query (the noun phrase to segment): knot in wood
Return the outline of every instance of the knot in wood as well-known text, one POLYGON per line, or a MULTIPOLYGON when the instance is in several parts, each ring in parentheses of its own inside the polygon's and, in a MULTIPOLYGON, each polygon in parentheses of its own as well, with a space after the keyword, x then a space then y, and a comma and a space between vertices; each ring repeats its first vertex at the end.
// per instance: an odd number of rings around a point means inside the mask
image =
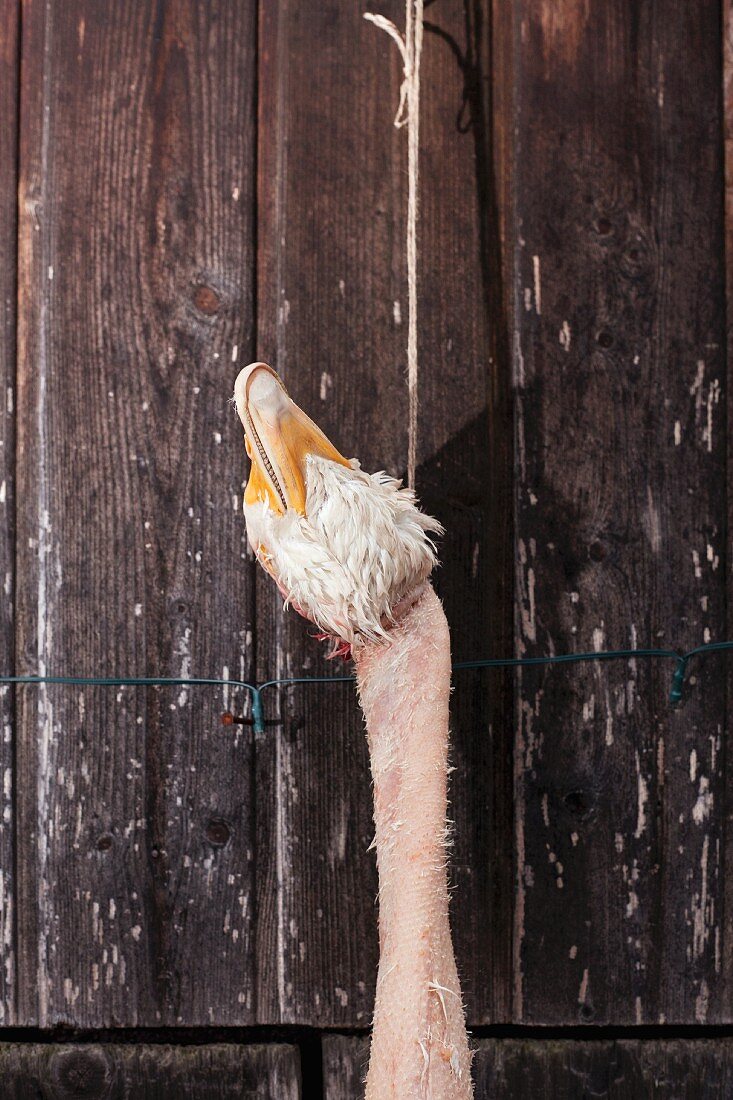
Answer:
POLYGON ((194 290, 193 301, 195 306, 199 311, 207 316, 213 316, 217 314, 221 305, 221 300, 218 294, 210 287, 206 285, 200 285, 194 290))
POLYGON ((112 1080, 112 1068, 106 1055, 98 1048, 72 1048, 55 1053, 52 1057, 50 1067, 50 1076, 55 1090, 54 1095, 61 1100, 68 1098, 85 1098, 85 1100, 103 1100, 108 1096, 112 1080))
POLYGON ((212 819, 207 822, 205 830, 206 838, 211 845, 218 847, 222 847, 226 845, 231 837, 231 829, 227 822, 222 819, 212 819))
POLYGON ((593 802, 592 797, 588 793, 581 789, 571 791, 564 796, 563 802, 568 811, 575 816, 580 817, 586 816, 592 808, 593 802))

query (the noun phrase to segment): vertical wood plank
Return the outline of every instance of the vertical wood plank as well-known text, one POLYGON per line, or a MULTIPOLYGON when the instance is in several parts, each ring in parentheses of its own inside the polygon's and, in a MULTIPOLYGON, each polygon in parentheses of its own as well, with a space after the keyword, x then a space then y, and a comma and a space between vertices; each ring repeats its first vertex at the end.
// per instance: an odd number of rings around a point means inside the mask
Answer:
POLYGON ((367 1037, 336 1035, 325 1035, 322 1042, 323 1057, 324 1100, 362 1100, 368 1062, 370 1042, 367 1037))
POLYGON ((35 1100, 40 1094, 62 1100, 83 1096, 89 1100, 103 1100, 112 1095, 119 1100, 225 1100, 298 1100, 301 1094, 298 1048, 279 1044, 245 1046, 221 1043, 198 1046, 87 1044, 74 1045, 0 1044, 0 1066, 6 1100, 35 1100))
MULTIPOLYGON (((517 487, 517 650, 526 655, 652 645, 685 647, 727 637, 725 365, 720 11, 716 4, 684 5, 657 0, 642 6, 525 0, 511 13, 517 45, 518 134, 514 164, 517 487)), ((686 703, 677 714, 667 706, 671 666, 634 661, 522 673, 518 698, 515 1019, 540 1022, 689 1023, 729 1020, 730 949, 723 926, 727 797, 725 665, 711 658, 695 667, 686 703)))
MULTIPOLYGON (((359 4, 292 2, 261 6, 260 49, 258 355, 277 367, 294 397, 348 455, 358 454, 365 466, 403 466, 405 395, 398 368, 401 334, 394 319, 394 302, 400 295, 400 143, 392 138, 389 113, 397 102, 399 78, 386 42, 363 19, 359 4)), ((377 961, 375 861, 367 852, 373 833, 369 768, 363 725, 351 687, 314 687, 280 694, 282 726, 258 745, 258 791, 269 791, 269 799, 258 798, 258 958, 258 1002, 261 1022, 300 1022, 326 1026, 366 1025, 370 1020, 377 961)), ((308 637, 313 631, 291 612, 286 618, 270 581, 258 579, 258 677, 343 673, 325 660, 323 646, 308 637)))
MULTIPOLYGON (((616 1076, 615 1043, 607 1041, 587 1042, 496 1040, 483 1040, 478 1045, 472 1067, 475 1083, 475 1100, 516 1100, 520 1098, 561 1096, 569 1100, 581 1100, 589 1095, 608 1098, 611 1079, 616 1076)), ((636 1100, 639 1095, 626 1092, 629 1100, 636 1100)))
MULTIPOLYGON (((255 2, 124 2, 108 7, 85 0, 30 0, 24 7, 20 208, 19 430, 18 653, 24 672, 241 676, 246 673, 253 608, 239 507, 240 486, 231 475, 231 455, 240 435, 228 405, 233 359, 252 348, 255 2)), ((200 689, 155 692, 51 688, 25 691, 19 715, 22 1022, 46 1025, 61 1020, 84 1026, 250 1022, 254 1017, 252 753, 249 737, 221 730, 219 714, 233 695, 200 689)))
MULTIPOLYGON (((724 0, 722 7, 723 33, 723 118, 724 140, 725 206, 725 261, 727 338, 726 342, 727 362, 731 362, 733 355, 733 3, 729 0, 724 0)), ((729 1004, 733 993, 733 967, 730 960, 731 946, 733 942, 733 907, 730 903, 730 887, 729 885, 725 908, 723 939, 728 949, 724 968, 725 984, 724 997, 729 1004)), ((728 386, 728 399, 726 433, 728 440, 728 470, 733 469, 733 440, 731 436, 730 426, 733 422, 733 387, 728 386)), ((729 493, 728 521, 727 562, 733 562, 733 498, 729 493)), ((725 838, 725 858, 728 863, 733 856, 733 837, 728 829, 725 838)), ((728 567, 728 607, 733 606, 733 577, 728 567)), ((729 660, 727 686, 729 701, 733 688, 733 666, 729 660)))
MULTIPOLYGON (((404 135, 392 127, 401 76, 398 54, 386 36, 362 20, 362 6, 324 3, 263 5, 261 28, 258 355, 277 366, 293 395, 348 455, 358 455, 364 467, 404 474, 407 449, 404 135)), ((425 43, 421 240, 421 407, 418 440, 418 491, 449 528, 438 585, 448 608, 457 658, 509 647, 511 635, 509 509, 509 429, 488 427, 508 418, 507 391, 489 317, 502 297, 501 274, 490 283, 491 250, 498 254, 498 226, 488 172, 492 146, 487 59, 488 4, 452 1, 437 6, 425 43)), ((258 788, 271 790, 258 823, 260 849, 272 852, 267 868, 258 863, 260 957, 274 960, 259 972, 261 1019, 362 1027, 370 1018, 376 962, 374 857, 364 854, 372 832, 368 762, 360 718, 350 689, 314 687, 281 694, 282 729, 258 751, 258 788)), ((457 686, 452 806, 456 824, 454 928, 471 1019, 507 1016, 510 960, 511 853, 505 839, 511 829, 510 708, 500 708, 501 692, 486 706, 486 681, 474 676, 457 686)), ((258 675, 336 674, 300 620, 285 616, 268 580, 262 577, 258 598, 258 675)), ((369 6, 402 25, 404 5, 391 3, 369 6)))
MULTIPOLYGON (((503 64, 490 32, 491 6, 486 0, 452 0, 428 7, 422 77, 419 297, 420 387, 417 490, 427 510, 445 526, 435 583, 450 623, 453 661, 506 653, 511 650, 513 627, 511 531, 512 469, 511 408, 500 212, 500 138, 493 120, 492 54, 503 64)), ((510 1011, 511 966, 512 852, 507 840, 512 830, 512 678, 505 672, 456 672, 451 712, 451 815, 454 822, 451 867, 454 888, 451 921, 468 1020, 475 1024, 507 1019, 510 1011)))
MULTIPOLYGON (((3 0, 0 4, 0 388, 0 582, 4 594, 0 616, 0 667, 3 673, 13 673, 15 664, 14 623, 15 388, 17 241, 17 136, 19 49, 19 5, 17 0, 3 0)), ((0 949, 2 956, 0 971, 0 1024, 11 1024, 15 1018, 16 941, 15 937, 14 796, 14 702, 12 692, 0 688, 0 772, 2 776, 2 794, 0 798, 0 949)))

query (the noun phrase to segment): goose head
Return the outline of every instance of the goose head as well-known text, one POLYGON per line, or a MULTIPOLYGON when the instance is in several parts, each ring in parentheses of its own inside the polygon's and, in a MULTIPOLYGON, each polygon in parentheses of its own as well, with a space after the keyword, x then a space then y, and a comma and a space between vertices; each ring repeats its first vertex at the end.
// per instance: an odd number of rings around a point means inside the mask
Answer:
POLYGON ((357 459, 347 459, 290 397, 274 369, 263 363, 253 363, 238 373, 233 399, 244 429, 245 445, 251 466, 243 503, 248 539, 259 562, 276 582, 287 602, 318 627, 323 635, 335 639, 342 652, 365 641, 386 641, 401 607, 408 605, 420 591, 437 561, 432 535, 441 533, 440 523, 420 511, 413 492, 383 471, 371 474, 362 470, 357 459))

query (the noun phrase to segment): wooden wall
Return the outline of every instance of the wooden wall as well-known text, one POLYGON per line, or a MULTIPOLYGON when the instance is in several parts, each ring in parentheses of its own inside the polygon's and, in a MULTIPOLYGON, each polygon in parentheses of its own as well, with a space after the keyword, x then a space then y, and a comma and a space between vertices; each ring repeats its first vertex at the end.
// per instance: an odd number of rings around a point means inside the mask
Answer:
MULTIPOLYGON (((3 671, 266 678, 335 671, 250 558, 240 508, 245 452, 228 398, 238 368, 257 356, 278 367, 293 394, 344 451, 399 475, 406 467, 405 135, 392 127, 401 78, 395 47, 362 17, 364 8, 403 21, 400 1, 296 0, 0 0, 0 581, 6 594, 0 626, 3 671)), ((643 646, 683 646, 733 637, 729 606, 726 266, 726 161, 723 50, 731 41, 728 7, 708 0, 436 0, 426 7, 421 158, 419 496, 447 527, 436 581, 451 623, 455 660, 643 646)), ((329 1097, 357 1096, 377 960, 369 770, 361 722, 350 687, 311 687, 273 693, 267 732, 220 728, 220 711, 247 707, 235 690, 20 688, 0 694, 2 805, 0 825, 0 1021, 48 1039, 50 1027, 156 1029, 142 1037, 175 1043, 175 1028, 196 1029, 198 1048, 171 1047, 156 1078, 147 1047, 86 1046, 80 1057, 100 1061, 100 1094, 164 1096, 189 1074, 223 1097, 233 1074, 257 1095, 304 1095, 317 1079, 329 1097), (322 1070, 293 1047, 233 1047, 205 1029, 255 1028, 300 1042, 308 1028, 351 1031, 325 1040, 322 1070)), ((711 1080, 722 1097, 731 1074, 728 1042, 693 1043, 674 1028, 733 1025, 727 659, 695 664, 682 708, 668 708, 669 664, 634 662, 456 674, 453 708, 453 926, 470 1021, 483 1037, 476 1073, 484 1096, 558 1095, 649 1096, 650 1080, 711 1080), (498 1024, 629 1029, 585 1042, 496 1039, 498 1024), (638 1024, 662 1028, 651 1045, 631 1037, 638 1024)), ((59 1071, 66 1049, 2 1046, 3 1071, 21 1097, 59 1071)))
MULTIPOLYGON (((732 633, 727 607, 725 294, 720 9, 711 3, 553 5, 528 0, 520 6, 516 121, 523 138, 515 156, 515 304, 517 648, 527 655, 643 645, 691 647, 732 633)), ((678 713, 668 707, 669 667, 634 660, 519 677, 515 815, 518 870, 515 916, 514 1017, 535 1022, 680 1023, 730 1021, 730 932, 726 924, 728 779, 725 660, 707 660, 694 669, 696 682, 678 713)))
MULTIPOLYGON (((723 1098, 729 1096, 733 1087, 733 1049, 729 1038, 716 1041, 694 1039, 673 1041, 626 1039, 585 1041, 549 1039, 543 1040, 493 1039, 478 1041, 474 1058, 475 1100, 514 1100, 518 1097, 546 1100, 586 1100, 590 1097, 606 1100, 694 1100, 698 1097, 723 1098)), ((361 1081, 368 1054, 368 1041, 339 1036, 324 1039, 324 1096, 329 1100, 359 1100, 363 1095, 361 1081)))

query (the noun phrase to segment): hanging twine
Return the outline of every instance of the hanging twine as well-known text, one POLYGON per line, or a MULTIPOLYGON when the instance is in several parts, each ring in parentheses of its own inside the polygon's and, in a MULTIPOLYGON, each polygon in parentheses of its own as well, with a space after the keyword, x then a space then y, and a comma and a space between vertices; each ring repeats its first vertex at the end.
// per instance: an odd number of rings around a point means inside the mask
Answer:
POLYGON ((393 125, 398 128, 407 127, 408 139, 408 189, 406 247, 408 291, 408 331, 407 354, 408 404, 408 448, 407 483, 411 489, 415 489, 418 407, 417 277, 417 229, 418 205, 420 72, 423 32, 423 0, 406 0, 405 36, 401 34, 394 23, 381 15, 366 13, 364 18, 387 33, 397 44, 402 58, 404 76, 400 90, 400 99, 393 125))
MULTIPOLYGON (((397 113, 394 122, 397 128, 408 127, 407 272, 408 276, 408 339, 407 352, 409 408, 408 485, 414 489, 415 483, 418 395, 417 313, 417 244, 420 65, 423 31, 423 0, 406 0, 406 29, 404 38, 391 21, 380 15, 368 13, 363 17, 387 33, 397 44, 403 60, 404 74, 397 113)), ((251 725, 255 734, 264 734, 267 725, 278 725, 281 719, 265 717, 264 691, 313 684, 342 684, 355 682, 353 676, 314 676, 273 679, 257 684, 245 681, 214 678, 88 677, 69 675, 0 675, 0 692, 13 685, 41 685, 141 687, 204 686, 243 690, 249 692, 251 703, 251 717, 234 716, 228 711, 221 716, 224 725, 242 724, 251 725)), ((675 662, 669 694, 670 706, 678 706, 682 701, 687 670, 692 660, 716 653, 733 652, 733 640, 714 643, 706 643, 684 652, 673 649, 648 648, 585 652, 533 657, 476 659, 453 663, 453 670, 512 668, 588 662, 594 663, 619 660, 658 659, 675 662)))

